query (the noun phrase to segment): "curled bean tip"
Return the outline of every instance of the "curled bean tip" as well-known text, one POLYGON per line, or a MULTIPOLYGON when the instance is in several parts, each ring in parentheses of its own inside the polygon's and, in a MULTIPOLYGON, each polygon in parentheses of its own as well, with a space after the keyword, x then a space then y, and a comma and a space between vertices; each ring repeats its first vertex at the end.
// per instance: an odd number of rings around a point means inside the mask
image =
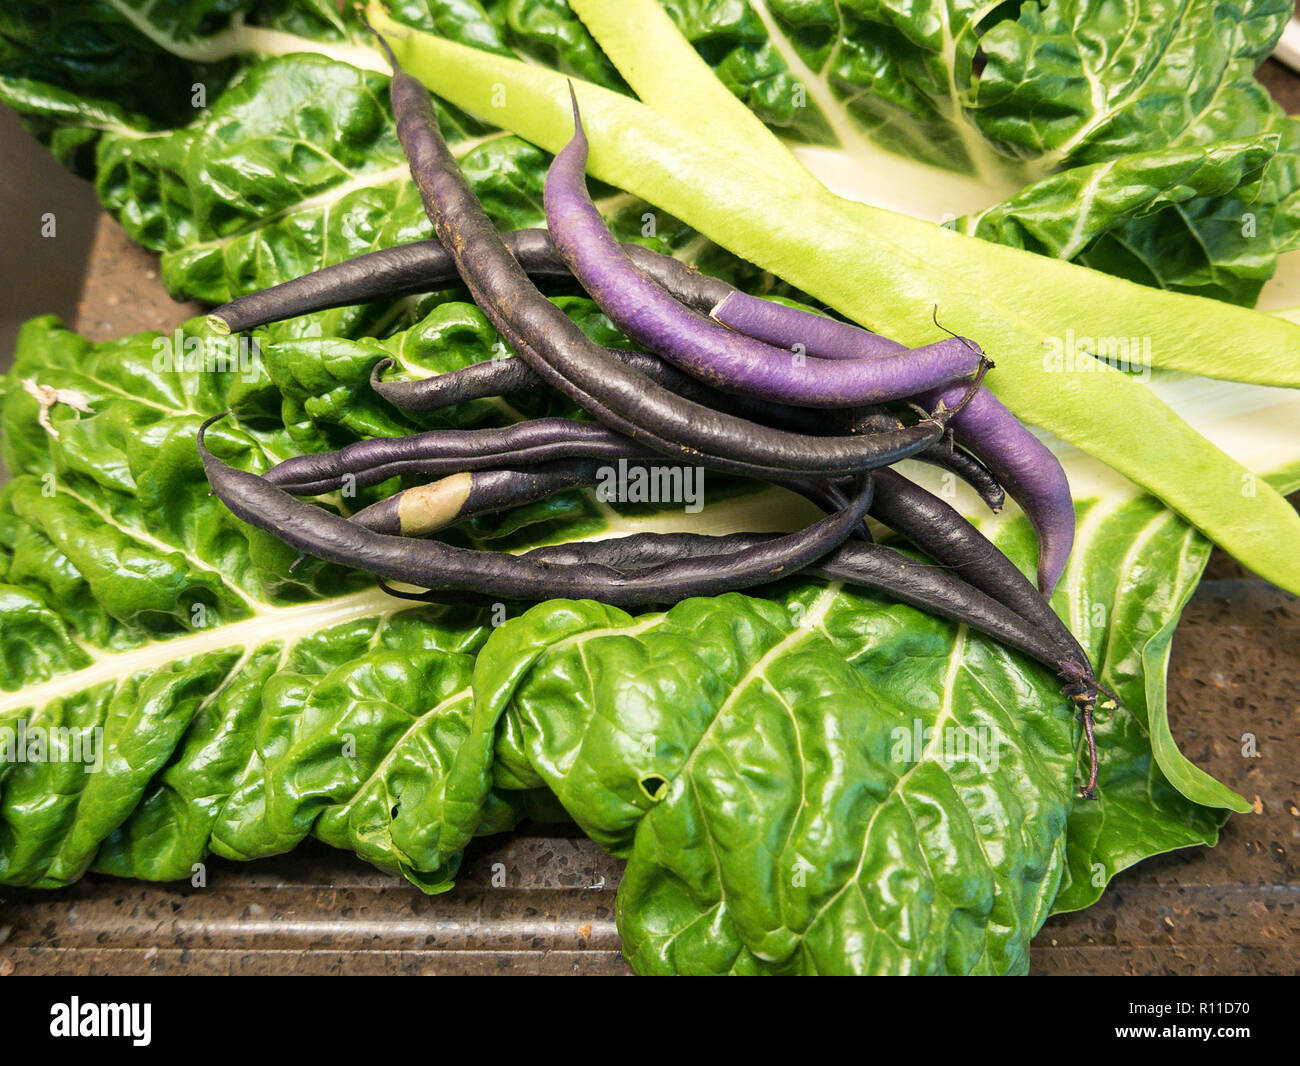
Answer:
POLYGON ((935 325, 940 329, 949 334, 974 353, 983 355, 982 350, 978 344, 969 338, 961 336, 939 323, 937 316, 937 303, 933 305, 932 314, 932 318, 935 325))
POLYGON ((392 68, 395 73, 399 71, 399 63, 392 49, 385 38, 375 30, 369 21, 363 7, 359 3, 356 8, 359 21, 369 33, 373 35, 384 51, 392 68))
POLYGON ((201 452, 206 452, 204 440, 206 432, 211 426, 227 417, 231 412, 227 410, 212 416, 203 422, 199 428, 198 435, 198 445, 201 452))
POLYGON ((572 79, 567 80, 570 95, 574 126, 573 140, 585 148, 586 138, 576 94, 576 89, 572 79))

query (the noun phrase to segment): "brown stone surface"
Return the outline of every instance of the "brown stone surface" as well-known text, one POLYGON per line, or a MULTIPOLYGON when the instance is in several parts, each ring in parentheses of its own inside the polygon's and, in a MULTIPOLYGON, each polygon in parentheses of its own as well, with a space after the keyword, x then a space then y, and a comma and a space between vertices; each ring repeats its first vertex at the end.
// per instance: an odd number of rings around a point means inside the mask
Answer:
POLYGON ((16 973, 270 974, 274 973, 355 974, 511 973, 516 974, 583 974, 629 972, 620 953, 613 908, 620 865, 574 829, 561 834, 524 830, 475 845, 452 893, 430 897, 344 853, 311 843, 289 856, 243 864, 212 860, 207 867, 207 886, 150 885, 93 876, 62 892, 14 892, 0 914, 0 969, 16 973))
POLYGON ((96 224, 75 324, 77 331, 98 343, 149 329, 167 332, 206 309, 204 305, 191 301, 177 301, 168 296, 159 278, 158 257, 132 242, 116 220, 101 212, 96 224))
MULTIPOLYGON (((614 925, 614 895, 622 866, 572 829, 526 827, 515 834, 480 842, 470 849, 455 892, 431 898, 347 855, 311 844, 288 856, 246 864, 210 861, 206 888, 138 883, 93 876, 64 891, 5 891, 0 906, 0 973, 254 974, 259 973, 446 973, 587 974, 626 973, 614 925)), ((1175 636, 1169 691, 1172 726, 1184 752, 1203 768, 1257 802, 1257 813, 1232 817, 1215 849, 1196 848, 1153 859, 1119 875, 1097 906, 1049 920, 1032 947, 1032 971, 1042 974, 1296 974, 1300 961, 1300 602, 1243 572, 1217 552, 1175 636), (1244 732, 1257 736, 1258 758, 1242 757, 1244 732)), ((96 229, 76 328, 99 340, 142 329, 170 329, 201 308, 170 301, 158 281, 156 260, 131 244, 116 224, 102 217, 96 229)), ((1290 111, 1300 111, 1300 80, 1271 62, 1260 75, 1290 111)))
POLYGON ((1270 59, 1258 71, 1259 80, 1266 86, 1271 94, 1283 107, 1288 114, 1300 114, 1300 76, 1278 61, 1270 59))
POLYGON ((1256 813, 1231 817, 1216 848, 1194 848, 1153 858, 1117 876, 1099 902, 1087 910, 1050 919, 1034 943, 1032 962, 1034 973, 1135 973, 1294 974, 1300 971, 1300 600, 1253 578, 1241 578, 1236 563, 1217 552, 1175 635, 1169 684, 1171 726, 1183 752, 1198 765, 1256 803, 1256 813), (1255 734, 1258 758, 1243 757, 1243 733, 1255 734))

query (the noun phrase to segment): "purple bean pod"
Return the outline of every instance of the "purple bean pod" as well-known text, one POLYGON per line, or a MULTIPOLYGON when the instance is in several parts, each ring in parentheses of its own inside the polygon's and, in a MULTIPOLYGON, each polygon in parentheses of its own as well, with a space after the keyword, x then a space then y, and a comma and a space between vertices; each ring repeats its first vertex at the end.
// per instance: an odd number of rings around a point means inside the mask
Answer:
POLYGON ((587 191, 585 177, 588 148, 575 97, 573 101, 575 136, 553 161, 545 181, 544 201, 549 231, 558 252, 577 279, 622 332, 691 375, 715 387, 761 399, 810 407, 851 407, 910 396, 970 377, 977 369, 981 358, 976 345, 952 337, 914 350, 901 349, 844 362, 819 357, 811 348, 775 347, 729 329, 685 305, 634 264, 604 222, 587 191))
MULTIPOLYGON (((1068 479, 1058 458, 991 393, 981 389, 950 421, 954 434, 976 452, 1003 488, 1020 505, 1038 537, 1037 585, 1046 598, 1051 596, 1063 574, 1071 552, 1075 533, 1075 513, 1068 479)), ((930 407, 955 405, 965 393, 960 387, 934 390, 924 394, 923 403, 930 407)))
MULTIPOLYGON (((976 454, 1022 509, 1037 534, 1039 549, 1037 580, 1043 594, 1050 597, 1064 571, 1074 540, 1075 514, 1068 480, 1058 458, 991 393, 982 388, 947 423, 959 441, 976 454)), ((727 327, 774 344, 805 344, 809 353, 828 360, 870 358, 906 350, 898 342, 847 323, 737 292, 728 295, 712 310, 712 317, 727 327)), ((932 411, 941 403, 951 409, 965 392, 960 386, 921 390, 919 401, 932 411)))

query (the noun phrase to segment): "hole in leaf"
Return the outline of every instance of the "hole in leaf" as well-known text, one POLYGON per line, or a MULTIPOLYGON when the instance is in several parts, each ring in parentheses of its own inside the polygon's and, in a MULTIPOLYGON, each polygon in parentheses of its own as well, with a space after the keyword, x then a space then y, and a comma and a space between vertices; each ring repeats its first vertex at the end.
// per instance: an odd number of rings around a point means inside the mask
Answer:
POLYGON ((649 799, 656 801, 662 798, 662 794, 669 783, 662 777, 655 774, 650 774, 640 778, 640 786, 649 799))
POLYGON ((394 805, 391 810, 390 815, 391 819, 395 820, 397 818, 400 805, 394 805))

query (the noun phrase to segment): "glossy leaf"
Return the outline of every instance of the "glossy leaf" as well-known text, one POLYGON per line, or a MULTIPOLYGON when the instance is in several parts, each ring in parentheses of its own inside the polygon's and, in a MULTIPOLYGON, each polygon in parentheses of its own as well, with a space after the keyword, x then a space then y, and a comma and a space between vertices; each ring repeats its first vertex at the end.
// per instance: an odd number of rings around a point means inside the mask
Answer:
MULTIPOLYGON (((286 548, 236 522, 207 494, 192 446, 200 418, 231 409, 210 439, 217 454, 248 469, 372 435, 570 410, 545 393, 409 420, 368 393, 368 370, 387 354, 411 377, 490 358, 499 340, 459 291, 386 305, 340 309, 259 332, 260 350, 241 371, 160 368, 154 335, 94 346, 43 319, 24 330, 14 374, 0 382, 4 459, 15 476, 0 498, 0 721, 103 731, 101 770, 55 760, 0 765, 0 882, 57 886, 93 868, 152 879, 190 878, 209 852, 242 859, 285 851, 313 835, 435 891, 447 888, 466 841, 556 804, 629 864, 618 913, 629 956, 643 972, 1023 972, 1029 939, 1048 913, 1090 904, 1114 873, 1152 853, 1214 840, 1224 812, 1243 802, 1179 755, 1165 716, 1164 678, 1173 626, 1203 567, 1209 545, 1177 516, 1070 455, 1081 515, 1079 544, 1056 603, 1125 704, 1101 725, 1101 800, 1076 803, 1078 731, 1047 672, 971 634, 878 599, 814 582, 696 602, 637 618, 592 603, 546 603, 492 631, 478 610, 415 607, 382 596, 365 576, 308 561, 291 573, 286 548), (56 403, 44 428, 26 380, 82 396, 90 414, 56 403), (995 740, 983 761, 947 759, 949 740, 995 740)), ((1279 3, 971 8, 668 1, 663 7, 726 87, 810 160, 859 160, 882 145, 974 179, 979 211, 961 224, 982 236, 1152 284, 1248 303, 1300 229, 1300 138, 1251 77, 1286 12, 1279 3), (1172 78, 1194 61, 1196 82, 1171 105, 1172 78), (1248 204, 1258 240, 1241 229, 1248 204)), ((0 16, 0 95, 69 163, 95 170, 100 195, 136 239, 161 253, 172 291, 217 301, 386 244, 430 234, 397 147, 379 61, 351 15, 326 3, 165 5, 56 3, 44 38, 28 4, 0 16)), ((495 118, 509 126, 551 68, 606 88, 635 110, 615 65, 565 2, 435 0, 391 5, 397 18, 485 52, 535 61, 495 118)), ((703 209, 632 151, 610 175, 669 204, 728 243, 852 311, 866 269, 833 273, 837 242, 807 270, 761 233, 746 245, 715 216, 745 201, 745 225, 762 230, 781 197, 743 201, 766 150, 731 169, 724 202, 703 209)), ((538 223, 546 152, 442 104, 443 125, 476 190, 502 228, 538 223)), ((616 231, 696 262, 752 291, 800 295, 641 199, 595 186, 616 231)), ((514 547, 683 519, 594 507, 574 493, 552 510, 508 516, 448 535, 514 547)), ((734 484, 702 522, 772 520, 770 501, 734 484)), ((958 238, 926 238, 931 268, 970 301, 958 238)), ((1034 559, 1028 527, 1012 518, 986 527, 1028 572, 1034 559)), ((603 343, 622 342, 584 299, 560 297, 562 307, 603 343)), ((899 221, 878 255, 906 276, 912 230, 899 221)), ((1268 451, 1268 433, 1251 455, 1295 489, 1294 456, 1268 451)), ((997 315, 986 332, 1011 348, 1059 318, 1001 329, 997 315)), ((796 221, 823 233, 831 200, 819 194, 796 221)), ((894 164, 878 151, 857 174, 882 183, 894 164)), ((908 319, 874 292, 871 312, 891 328, 908 319)), ((1273 406, 1251 394, 1241 417, 1276 421, 1273 406)), ((553 149, 548 121, 549 98, 529 134, 553 149)), ((1008 304, 1018 273, 979 301, 1008 304)), ((647 98, 672 68, 643 70, 647 98)), ((212 342, 200 322, 170 340, 212 342)), ((927 218, 952 211, 936 196, 927 218)))
MULTIPOLYGON (((431 891, 447 888, 462 847, 475 833, 505 828, 549 794, 596 839, 631 862, 619 914, 631 956, 645 970, 1014 972, 1063 882, 1060 907, 1087 902, 1096 863, 1112 874, 1143 854, 1213 838, 1218 816, 1179 794, 1198 786, 1167 742, 1162 683, 1168 628, 1203 563, 1205 546, 1156 504, 1125 494, 1083 517, 1079 552, 1060 601, 1125 699, 1126 710, 1102 725, 1102 800, 1076 805, 1077 728, 1047 672, 966 632, 879 599, 813 583, 789 583, 766 599, 733 594, 638 618, 587 602, 544 604, 490 633, 479 611, 418 607, 383 596, 364 578, 307 561, 288 577, 288 554, 235 521, 204 491, 192 448, 197 419, 227 406, 248 413, 248 423, 213 427, 213 448, 253 470, 298 451, 287 430, 264 416, 278 390, 265 376, 163 367, 153 334, 94 346, 45 319, 27 325, 2 411, 6 461, 15 472, 1 529, 0 620, 9 652, 0 686, 0 723, 103 729, 98 773, 72 761, 8 762, 0 776, 0 878, 9 883, 61 885, 91 866, 128 877, 190 878, 209 852, 242 859, 287 851, 309 835, 351 850, 431 891), (52 437, 22 379, 83 393, 92 414, 51 409, 52 437), (706 844, 713 833, 736 849, 715 869, 706 844), (1089 631, 1097 602, 1107 605, 1103 627, 1089 631)), ((449 348, 438 326, 466 312, 446 303, 430 322, 391 343, 411 367, 436 365, 449 348)), ((1033 544, 1024 523, 1002 522, 991 531, 1028 570, 1033 544)), ((335 434, 362 433, 323 402, 312 409, 335 434)), ((1200 802, 1236 805, 1230 794, 1201 782, 1200 802)), ((587 512, 561 517, 571 535, 597 521, 587 512)), ((319 371, 302 359, 304 389, 319 371)))
MULTIPOLYGON (((51 430, 40 426, 38 404, 25 388, 6 389, 3 417, 5 460, 15 476, 6 487, 0 625, 6 651, 0 663, 0 740, 11 743, 0 767, 0 881, 47 886, 69 883, 89 868, 155 879, 187 878, 209 852, 244 858, 288 851, 310 833, 391 870, 407 869, 425 887, 444 886, 456 856, 438 850, 439 783, 468 726, 473 655, 487 633, 481 610, 420 607, 384 595, 366 578, 308 561, 289 576, 292 552, 235 521, 207 489, 193 444, 198 420, 229 406, 243 383, 238 375, 160 367, 152 334, 94 346, 45 319, 25 326, 12 378, 80 392, 91 412, 77 417, 63 405, 50 411, 51 430), (66 754, 54 759, 35 745, 61 728, 66 754)), ((213 449, 254 470, 295 451, 284 431, 223 426, 214 429, 213 449)), ((490 797, 480 812, 487 828, 512 825, 515 807, 490 797)))
MULTIPOLYGON (((510 736, 584 831, 630 861, 619 898, 620 929, 629 958, 641 972, 1014 972, 1027 966, 1027 943, 1055 896, 1071 793, 1073 725, 1047 674, 939 623, 832 588, 802 586, 772 603, 734 595, 684 602, 663 615, 632 619, 606 608, 558 603, 538 608, 498 631, 483 653, 498 677, 518 677, 509 693, 510 736), (523 674, 502 663, 503 648, 517 649, 531 664, 523 674), (847 644, 871 665, 854 671, 847 644), (585 631, 575 631, 574 614, 584 615, 585 631)), ((506 695, 504 683, 493 686, 494 703, 506 695)))

